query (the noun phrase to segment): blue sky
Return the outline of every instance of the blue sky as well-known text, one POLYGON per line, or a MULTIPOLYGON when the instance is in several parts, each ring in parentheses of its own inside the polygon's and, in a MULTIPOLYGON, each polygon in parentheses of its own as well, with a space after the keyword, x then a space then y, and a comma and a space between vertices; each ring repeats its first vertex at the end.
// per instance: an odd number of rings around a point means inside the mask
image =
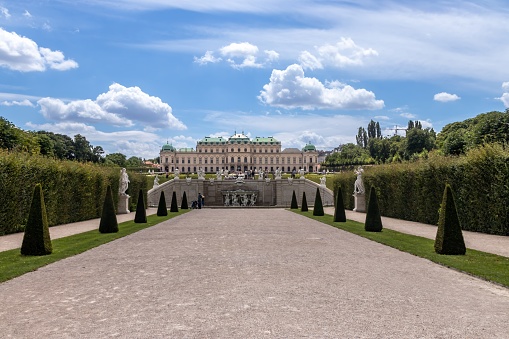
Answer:
POLYGON ((394 125, 405 126, 410 119, 421 121, 424 127, 432 127, 438 132, 447 124, 493 110, 504 111, 509 105, 509 4, 503 0, 465 1, 408 1, 368 0, 346 1, 286 0, 171 0, 68 0, 0 1, 0 115, 24 130, 45 130, 69 135, 82 134, 95 146, 100 145, 109 153, 120 152, 128 156, 156 157, 161 146, 168 141, 177 147, 195 147, 196 141, 206 136, 227 136, 243 131, 250 137, 276 137, 286 147, 302 147, 309 141, 321 149, 330 149, 343 143, 354 142, 358 127, 365 127, 371 119, 379 121, 385 135, 392 135, 394 125))

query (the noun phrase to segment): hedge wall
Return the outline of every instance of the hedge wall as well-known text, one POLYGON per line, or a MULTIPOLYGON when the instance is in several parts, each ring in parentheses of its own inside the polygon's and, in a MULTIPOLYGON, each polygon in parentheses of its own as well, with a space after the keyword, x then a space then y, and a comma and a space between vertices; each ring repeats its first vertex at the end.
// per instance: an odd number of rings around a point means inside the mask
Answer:
MULTIPOLYGON (((384 165, 364 167, 364 187, 376 186, 381 214, 385 216, 437 225, 439 214, 439 210, 445 185, 449 183, 455 193, 457 209, 462 229, 492 234, 509 235, 509 150, 501 145, 492 144, 479 147, 471 151, 465 156, 452 158, 439 156, 413 163, 384 165)), ((334 180, 334 192, 341 186, 346 209, 354 209, 353 188, 356 177, 353 172, 345 172, 337 175, 334 180)), ((369 201, 369 192, 366 192, 366 200, 369 201)))
MULTIPOLYGON (((61 161, 39 156, 21 153, 10 153, 0 150, 0 235, 24 231, 24 226, 27 220, 33 189, 36 183, 41 183, 43 190, 46 206, 49 226, 57 225, 101 217, 102 205, 108 184, 112 187, 113 192, 118 192, 120 168, 103 166, 69 161, 61 161)), ((140 188, 144 189, 146 195, 147 180, 145 176, 134 173, 129 173, 130 184, 127 193, 131 195, 131 210, 134 210, 140 188)), ((114 193, 115 207, 118 197, 114 193)))

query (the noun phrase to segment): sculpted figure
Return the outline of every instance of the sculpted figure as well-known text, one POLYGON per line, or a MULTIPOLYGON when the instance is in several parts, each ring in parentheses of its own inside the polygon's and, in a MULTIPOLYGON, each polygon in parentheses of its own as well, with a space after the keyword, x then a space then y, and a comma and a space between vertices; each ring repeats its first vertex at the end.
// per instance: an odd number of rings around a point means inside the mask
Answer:
POLYGON ((325 186, 326 184, 326 177, 324 176, 323 175, 320 179, 320 185, 325 186))
POLYGON ((356 176, 357 174, 357 180, 356 178, 354 189, 354 193, 361 193, 361 194, 365 192, 365 190, 362 179, 362 175, 364 171, 360 165, 355 171, 356 176))
POLYGON ((158 174, 157 174, 154 179, 154 182, 153 187, 155 187, 159 186, 159 179, 158 174))
POLYGON ((119 182, 119 194, 123 195, 127 194, 125 192, 127 191, 129 182, 128 175, 125 168, 122 168, 121 171, 119 182))
POLYGON ((180 170, 177 168, 175 168, 174 174, 175 178, 179 177, 180 173, 180 170))

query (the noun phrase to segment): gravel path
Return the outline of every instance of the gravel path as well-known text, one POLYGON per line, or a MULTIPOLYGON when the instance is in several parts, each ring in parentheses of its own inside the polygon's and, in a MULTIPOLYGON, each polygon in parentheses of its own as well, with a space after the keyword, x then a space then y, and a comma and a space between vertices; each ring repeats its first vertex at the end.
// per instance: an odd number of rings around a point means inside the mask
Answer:
POLYGON ((282 209, 251 210, 247 209, 203 209, 195 210, 155 226, 0 284, 0 337, 5 338, 346 338, 508 338, 509 329, 509 290, 334 228, 282 209))

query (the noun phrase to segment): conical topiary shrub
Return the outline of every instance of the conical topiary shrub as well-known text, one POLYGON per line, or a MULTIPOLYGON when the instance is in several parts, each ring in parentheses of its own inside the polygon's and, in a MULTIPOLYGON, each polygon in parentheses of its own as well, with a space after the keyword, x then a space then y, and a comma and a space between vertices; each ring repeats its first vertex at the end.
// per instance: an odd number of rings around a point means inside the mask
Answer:
POLYGON ((37 256, 51 254, 52 252, 52 245, 50 237, 44 198, 41 184, 37 184, 35 187, 31 204, 28 218, 24 234, 21 250, 21 255, 32 255, 37 256))
POLYGON ((338 187, 338 191, 337 192, 335 205, 334 218, 333 222, 346 222, 346 216, 343 199, 341 187, 338 187))
POLYGON ((308 208, 306 196, 305 190, 303 193, 301 207, 301 211, 303 212, 307 212, 308 210, 308 208))
POLYGON ((160 197, 158 205, 157 216, 167 216, 168 214, 166 204, 165 196, 164 191, 161 191, 160 197))
POLYGON ((146 208, 145 209, 144 197, 142 189, 139 190, 137 205, 136 208, 136 212, 134 220, 135 223, 147 223, 146 208))
POLYGON ((181 204, 181 209, 189 209, 187 199, 186 193, 184 190, 181 204))
POLYGON ((171 204, 170 211, 171 212, 178 212, 177 198, 176 193, 177 192, 173 191, 171 204))
POLYGON ((292 196, 291 204, 290 208, 293 209, 298 209, 298 207, 295 191, 294 189, 292 196))
POLYGON ((315 216, 324 216, 324 211, 321 197, 319 188, 317 186, 315 199, 314 203, 313 214, 315 216))
POLYGON ((99 228, 99 233, 115 233, 119 230, 117 221, 112 192, 110 184, 108 185, 102 211, 99 228))
POLYGON ((365 224, 365 230, 371 232, 381 232, 383 227, 382 224, 381 217, 378 204, 375 187, 372 186, 370 192, 369 203, 367 208, 365 224))
POLYGON ((466 249, 462 232, 453 195, 452 190, 449 184, 447 183, 444 191, 442 203, 440 207, 438 226, 434 247, 436 253, 440 254, 457 255, 463 255, 466 253, 466 249))

